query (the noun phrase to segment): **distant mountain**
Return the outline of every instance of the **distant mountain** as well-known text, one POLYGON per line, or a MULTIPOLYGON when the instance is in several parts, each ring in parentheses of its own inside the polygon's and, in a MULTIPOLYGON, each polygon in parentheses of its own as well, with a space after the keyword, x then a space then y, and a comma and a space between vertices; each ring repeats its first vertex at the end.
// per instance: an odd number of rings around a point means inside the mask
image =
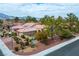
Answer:
MULTIPOLYGON (((7 19, 13 19, 18 16, 10 16, 3 13, 0 13, 0 19, 4 19, 2 20, 7 19)), ((26 19, 27 16, 21 16, 23 17, 18 17, 21 19, 26 19)), ((41 19, 37 17, 36 17, 37 20, 41 19)))
POLYGON ((9 16, 3 13, 0 13, 0 19, 4 19, 13 18, 13 16, 9 16))

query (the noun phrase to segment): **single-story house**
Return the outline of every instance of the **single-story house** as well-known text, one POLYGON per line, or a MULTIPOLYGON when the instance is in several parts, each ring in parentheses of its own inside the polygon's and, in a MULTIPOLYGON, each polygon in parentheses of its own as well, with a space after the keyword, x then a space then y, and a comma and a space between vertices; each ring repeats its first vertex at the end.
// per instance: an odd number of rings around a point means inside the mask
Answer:
POLYGON ((40 31, 44 29, 45 27, 45 25, 41 25, 40 23, 26 23, 22 25, 17 25, 12 27, 12 30, 16 31, 20 36, 23 32, 24 33, 29 35, 33 35, 36 31, 40 30, 40 31))

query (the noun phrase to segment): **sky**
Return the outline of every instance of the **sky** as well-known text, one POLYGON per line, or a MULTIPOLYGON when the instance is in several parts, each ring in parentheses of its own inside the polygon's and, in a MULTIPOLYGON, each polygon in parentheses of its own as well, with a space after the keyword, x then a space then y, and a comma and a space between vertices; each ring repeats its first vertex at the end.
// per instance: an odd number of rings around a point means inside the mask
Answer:
POLYGON ((12 16, 20 16, 18 17, 28 16, 41 17, 45 16, 43 15, 55 16, 59 16, 59 15, 64 17, 64 15, 65 17, 67 13, 73 13, 77 16, 79 17, 79 4, 75 3, 68 3, 70 4, 64 3, 0 3, 0 13, 2 13, 12 16))

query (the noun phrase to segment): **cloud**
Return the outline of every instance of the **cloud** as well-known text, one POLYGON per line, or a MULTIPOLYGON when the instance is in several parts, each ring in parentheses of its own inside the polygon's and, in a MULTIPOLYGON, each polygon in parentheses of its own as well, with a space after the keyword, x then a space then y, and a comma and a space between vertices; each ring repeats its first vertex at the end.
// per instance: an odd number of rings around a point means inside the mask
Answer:
POLYGON ((79 8, 79 4, 71 4, 73 3, 69 4, 65 3, 64 5, 64 3, 62 4, 52 3, 54 4, 48 3, 35 3, 37 4, 31 3, 26 3, 28 4, 24 3, 11 3, 13 4, 9 3, 3 3, 5 4, 1 3, 0 4, 0 13, 3 13, 14 16, 28 16, 28 15, 37 17, 41 17, 45 15, 55 15, 56 16, 61 15, 62 16, 67 14, 68 13, 72 12, 76 14, 78 16, 79 16, 78 11, 79 13, 79 9, 77 8, 79 8))

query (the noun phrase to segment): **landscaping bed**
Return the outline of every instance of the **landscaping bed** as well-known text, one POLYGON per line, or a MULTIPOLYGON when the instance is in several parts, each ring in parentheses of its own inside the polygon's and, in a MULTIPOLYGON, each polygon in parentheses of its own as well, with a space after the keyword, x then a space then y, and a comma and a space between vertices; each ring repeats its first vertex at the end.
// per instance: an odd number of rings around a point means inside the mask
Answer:
POLYGON ((39 42, 37 45, 38 46, 34 48, 30 48, 25 52, 26 51, 21 51, 15 52, 13 53, 20 55, 30 55, 38 53, 44 50, 54 46, 62 42, 65 42, 67 40, 61 40, 57 41, 51 40, 48 42, 50 44, 48 45, 47 46, 42 43, 39 42), (32 51, 28 50, 31 49, 32 49, 32 51))
POLYGON ((12 45, 14 45, 12 44, 16 45, 15 41, 14 43, 11 42, 13 41, 7 41, 7 39, 12 39, 8 37, 9 38, 6 38, 2 39, 9 49, 13 51, 14 54, 21 55, 25 55, 23 56, 28 55, 30 55, 38 53, 44 50, 54 46, 63 42, 68 41, 65 39, 62 40, 58 39, 49 39, 47 43, 49 44, 47 45, 46 45, 40 42, 37 43, 35 48, 28 47, 25 49, 17 51, 14 51, 12 45), (6 41, 5 42, 5 40, 6 40, 6 41))

